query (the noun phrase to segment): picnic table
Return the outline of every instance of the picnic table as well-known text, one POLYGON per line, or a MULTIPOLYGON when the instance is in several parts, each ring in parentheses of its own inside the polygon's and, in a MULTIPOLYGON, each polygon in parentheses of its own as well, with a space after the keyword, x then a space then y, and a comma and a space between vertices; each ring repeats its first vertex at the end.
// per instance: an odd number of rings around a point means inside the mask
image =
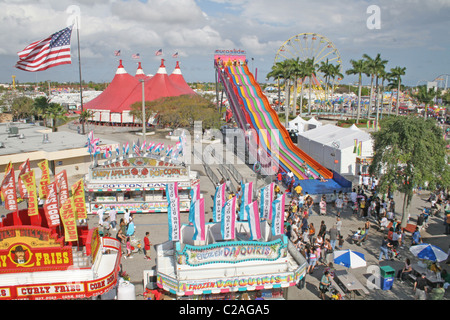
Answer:
POLYGON ((369 292, 366 288, 353 274, 346 271, 347 270, 342 270, 340 271, 336 271, 335 276, 335 277, 341 285, 342 289, 343 287, 344 292, 348 293, 349 297, 350 298, 354 298, 356 292, 361 293, 362 293, 368 296, 369 292))
POLYGON ((425 274, 426 275, 426 279, 430 286, 434 288, 439 283, 443 284, 446 280, 437 277, 435 272, 433 272, 427 268, 417 263, 415 263, 411 265, 412 269, 412 273, 410 275, 410 279, 411 277, 414 281, 423 274, 425 274))

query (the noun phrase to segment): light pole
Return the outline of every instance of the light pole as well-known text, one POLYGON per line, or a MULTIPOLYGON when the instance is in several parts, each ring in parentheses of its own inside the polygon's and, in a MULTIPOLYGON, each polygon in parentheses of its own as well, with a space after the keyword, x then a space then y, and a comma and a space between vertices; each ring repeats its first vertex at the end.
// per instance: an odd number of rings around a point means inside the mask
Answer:
POLYGON ((143 138, 145 141, 146 133, 146 122, 145 105, 145 85, 144 79, 140 79, 140 80, 142 84, 142 120, 143 124, 142 125, 142 130, 143 138))

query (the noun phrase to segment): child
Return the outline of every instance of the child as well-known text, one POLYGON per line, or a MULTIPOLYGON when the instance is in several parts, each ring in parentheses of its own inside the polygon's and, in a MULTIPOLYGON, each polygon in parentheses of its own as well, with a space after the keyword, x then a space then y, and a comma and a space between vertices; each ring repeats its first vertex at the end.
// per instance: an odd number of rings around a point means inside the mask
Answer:
POLYGON ((327 204, 325 198, 326 197, 322 197, 320 203, 319 202, 320 211, 320 215, 326 215, 326 210, 327 204))
POLYGON ((126 244, 127 254, 125 258, 134 258, 131 255, 132 250, 131 249, 131 240, 129 236, 127 238, 126 244))

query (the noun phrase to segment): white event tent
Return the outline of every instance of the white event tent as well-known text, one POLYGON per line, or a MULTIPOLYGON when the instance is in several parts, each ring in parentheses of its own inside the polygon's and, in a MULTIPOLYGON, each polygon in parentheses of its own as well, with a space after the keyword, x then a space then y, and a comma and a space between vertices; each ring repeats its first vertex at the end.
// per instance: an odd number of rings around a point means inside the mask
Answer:
POLYGON ((359 170, 357 163, 357 158, 372 158, 373 154, 373 141, 370 134, 354 126, 348 128, 344 128, 329 124, 326 124, 304 132, 299 132, 298 137, 298 146, 322 165, 340 174, 348 174, 357 175, 359 170), (361 146, 361 153, 355 152, 355 141, 357 146, 361 146))

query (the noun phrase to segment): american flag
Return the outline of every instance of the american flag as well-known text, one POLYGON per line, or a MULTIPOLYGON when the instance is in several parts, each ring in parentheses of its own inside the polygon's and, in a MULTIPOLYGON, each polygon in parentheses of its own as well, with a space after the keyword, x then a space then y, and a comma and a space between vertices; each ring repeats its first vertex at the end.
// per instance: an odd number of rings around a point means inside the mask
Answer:
POLYGON ((121 54, 121 50, 117 50, 115 51, 114 52, 115 57, 116 56, 120 56, 121 54))
POLYGON ((55 66, 66 64, 71 64, 71 55, 70 42, 72 30, 72 26, 71 26, 53 34, 45 39, 34 42, 18 53, 19 59, 15 67, 21 70, 32 72, 42 71, 55 66))
POLYGON ((178 52, 175 52, 172 56, 172 58, 178 58, 178 52))
POLYGON ((134 153, 138 156, 140 156, 140 154, 139 141, 138 144, 133 143, 133 145, 134 153))
POLYGON ((132 57, 132 59, 139 59, 140 58, 140 54, 138 52, 137 54, 133 54, 132 57))
POLYGON ((159 50, 155 52, 155 56, 159 56, 163 54, 162 49, 159 49, 159 50))

